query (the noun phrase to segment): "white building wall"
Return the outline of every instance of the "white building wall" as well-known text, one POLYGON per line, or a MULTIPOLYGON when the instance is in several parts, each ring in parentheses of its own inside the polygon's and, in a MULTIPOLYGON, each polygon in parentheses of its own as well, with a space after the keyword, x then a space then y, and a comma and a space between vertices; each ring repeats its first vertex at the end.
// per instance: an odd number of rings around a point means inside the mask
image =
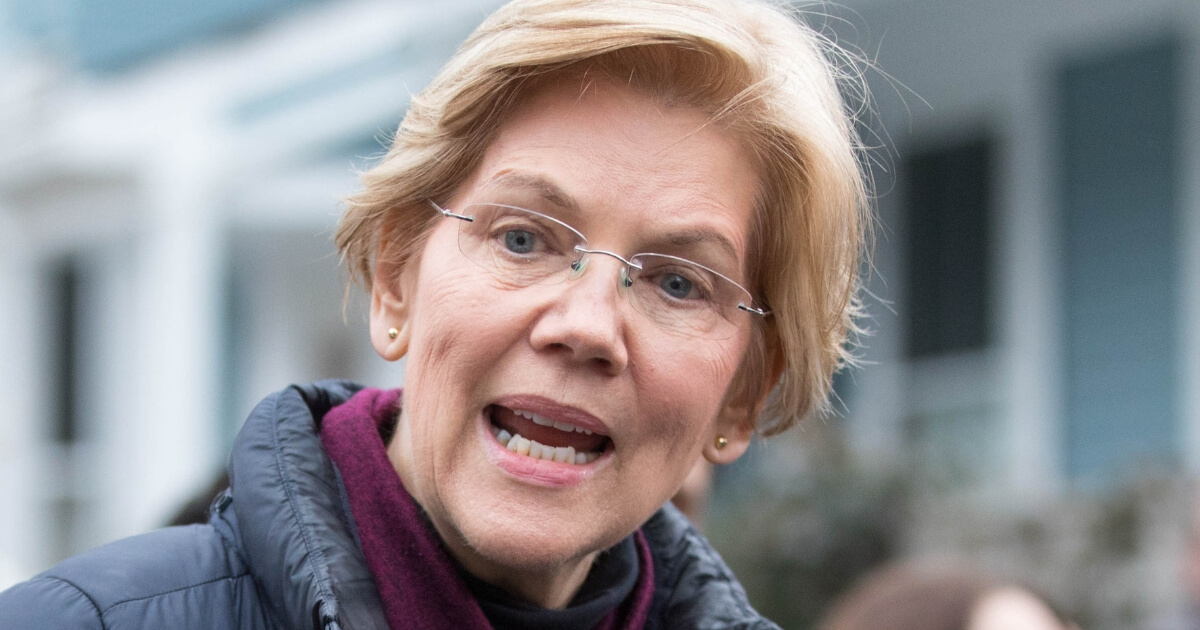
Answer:
MULTIPOLYGON (((906 364, 898 338, 903 322, 889 313, 877 318, 883 333, 870 340, 867 358, 878 363, 863 372, 857 400, 865 401, 850 412, 868 449, 881 441, 901 444, 904 416, 943 397, 962 394, 958 385, 993 382, 976 395, 997 401, 1002 430, 998 443, 1005 464, 1003 493, 1024 501, 1051 497, 1062 483, 1059 439, 1062 404, 1058 270, 1060 236, 1056 234, 1057 208, 1053 71, 1061 61, 1167 34, 1179 35, 1188 50, 1184 106, 1187 173, 1200 173, 1198 54, 1200 46, 1200 5, 1190 0, 1128 0, 963 2, 948 0, 863 0, 844 3, 859 14, 850 21, 867 27, 842 36, 871 51, 879 66, 895 79, 891 84, 876 74, 872 83, 880 118, 901 160, 929 142, 986 127, 995 133, 999 149, 995 235, 996 305, 1000 308, 994 350, 973 358, 953 357, 921 364, 906 364), (922 393, 923 374, 946 383, 945 392, 922 393)), ((1200 209, 1200 176, 1181 176, 1184 228, 1190 237, 1179 240, 1186 259, 1180 318, 1185 336, 1178 357, 1186 383, 1179 383, 1192 472, 1200 471, 1200 343, 1197 339, 1200 319, 1200 271, 1197 250, 1200 209)), ((896 233, 899 191, 880 190, 883 226, 877 260, 883 280, 873 285, 882 298, 895 300, 903 295, 903 275, 898 254, 904 236, 896 233)))
POLYGON ((28 368, 33 362, 34 342, 28 332, 32 326, 33 274, 19 221, 10 207, 0 206, 0 329, 11 333, 0 335, 0 355, 7 358, 0 362, 0 398, 6 402, 0 406, 0 494, 8 498, 10 507, 0 517, 0 587, 23 577, 24 572, 42 560, 38 550, 46 544, 39 523, 43 520, 35 510, 35 497, 43 491, 45 483, 36 473, 37 454, 33 447, 42 441, 35 422, 29 420, 35 416, 36 379, 28 368))
MULTIPOLYGON (((233 420, 221 414, 248 411, 253 399, 292 383, 335 374, 386 387, 401 384, 402 366, 385 364, 369 348, 361 302, 352 302, 342 323, 342 280, 331 240, 342 200, 355 186, 351 159, 337 156, 338 147, 391 133, 408 102, 496 2, 468 0, 440 3, 357 0, 311 5, 243 36, 204 43, 116 75, 80 76, 24 59, 21 89, 0 92, 0 278, 0 397, 0 497, 0 581, 26 577, 72 552, 158 526, 223 466, 233 420), (48 264, 68 253, 81 261, 80 443, 67 449, 53 443, 47 427, 51 424, 49 288, 40 280, 48 264), (223 356, 230 246, 239 241, 252 250, 255 238, 299 244, 259 262, 247 305, 246 343, 223 356), (231 362, 248 368, 234 388, 243 398, 227 405, 223 372, 231 362), (79 517, 68 532, 60 508, 73 497, 79 517)), ((4 48, 0 68, 16 67, 4 48)))

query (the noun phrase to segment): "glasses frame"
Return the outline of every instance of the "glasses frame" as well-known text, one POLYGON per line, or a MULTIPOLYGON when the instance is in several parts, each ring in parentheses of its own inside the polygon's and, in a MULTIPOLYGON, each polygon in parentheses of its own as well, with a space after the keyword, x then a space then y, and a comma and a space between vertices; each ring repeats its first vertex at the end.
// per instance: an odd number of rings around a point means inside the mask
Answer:
MULTIPOLYGON (((698 267, 728 282, 742 291, 749 298, 750 306, 739 301, 737 308, 748 313, 764 318, 772 314, 771 310, 752 306, 757 300, 744 286, 721 273, 706 266, 681 257, 651 252, 641 252, 628 259, 612 251, 588 248, 576 245, 573 251, 581 256, 570 264, 572 270, 579 271, 583 255, 596 254, 609 256, 616 259, 625 265, 622 271, 622 282, 627 288, 633 284, 628 272, 628 268, 642 269, 642 265, 635 261, 637 257, 647 255, 670 259, 698 267)), ((506 204, 488 203, 488 205, 513 209, 533 214, 554 222, 566 228, 579 237, 583 244, 589 244, 587 238, 578 230, 562 221, 535 211, 520 207, 506 204)), ((428 203, 444 217, 473 223, 476 217, 463 213, 457 213, 441 206, 431 199, 428 203)), ((467 208, 475 204, 467 204, 467 208)))

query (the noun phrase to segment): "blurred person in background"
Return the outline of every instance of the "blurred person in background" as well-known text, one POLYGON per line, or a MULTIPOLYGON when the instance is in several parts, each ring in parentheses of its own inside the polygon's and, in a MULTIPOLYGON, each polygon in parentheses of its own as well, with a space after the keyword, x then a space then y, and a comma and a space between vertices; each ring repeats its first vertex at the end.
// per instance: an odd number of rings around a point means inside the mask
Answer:
POLYGON ((208 523, 209 509, 213 502, 230 486, 227 472, 221 472, 202 490, 187 500, 172 516, 166 524, 168 526, 177 526, 208 523))
POLYGON ((852 118, 839 93, 837 52, 815 32, 769 4, 723 0, 517 0, 488 17, 411 106, 385 159, 362 177, 363 190, 349 200, 335 241, 345 263, 370 294, 369 338, 384 360, 407 359, 404 392, 330 381, 285 389, 258 404, 238 436, 229 463, 230 488, 214 501, 207 524, 167 529, 108 545, 68 561, 0 595, 0 619, 19 628, 601 628, 776 627, 752 610, 740 585, 705 539, 668 502, 699 458, 722 465, 740 458, 755 434, 776 435, 826 403, 833 373, 843 364, 854 323, 867 198, 852 118))
POLYGON ((1194 496, 1193 501, 1191 520, 1189 524, 1184 552, 1180 557, 1179 574, 1184 597, 1181 608, 1153 619, 1144 626, 1149 630, 1200 630, 1200 500, 1194 496))
POLYGON ((886 566, 869 573, 853 588, 834 603, 826 617, 819 625, 819 630, 1077 630, 1076 626, 1062 616, 1044 599, 1023 586, 966 567, 924 565, 913 562, 886 566))
POLYGON ((1194 500, 1191 526, 1188 534, 1186 551, 1183 556, 1181 571, 1186 600, 1185 608, 1173 623, 1163 625, 1160 630, 1200 630, 1200 500, 1194 500))

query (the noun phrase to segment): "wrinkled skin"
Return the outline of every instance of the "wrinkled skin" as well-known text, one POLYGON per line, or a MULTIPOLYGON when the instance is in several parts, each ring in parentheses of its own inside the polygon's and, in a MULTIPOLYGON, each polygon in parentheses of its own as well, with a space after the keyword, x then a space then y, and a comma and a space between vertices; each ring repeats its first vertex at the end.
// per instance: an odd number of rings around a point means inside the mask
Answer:
MULTIPOLYGON (((750 341, 748 319, 728 340, 686 339, 661 333, 634 309, 618 283, 618 261, 595 255, 585 273, 562 284, 514 289, 482 271, 457 249, 457 221, 447 218, 435 226, 416 264, 398 274, 376 272, 371 311, 372 342, 383 357, 393 360, 408 356, 402 416, 388 453, 409 492, 425 510, 453 555, 474 575, 545 607, 565 607, 582 582, 596 554, 629 535, 678 490, 698 456, 723 464, 737 458, 748 445, 751 428, 745 417, 722 404, 750 341), (581 482, 552 487, 513 474, 489 459, 486 409, 503 396, 533 395, 583 411, 602 421, 613 449, 581 482), (719 434, 729 442, 722 450, 712 445, 719 434)), ((570 223, 587 235, 590 246, 626 255, 679 247, 687 235, 704 231, 721 235, 734 251, 724 251, 711 240, 685 245, 685 254, 721 264, 740 280, 748 245, 747 236, 758 180, 741 145, 696 109, 669 107, 607 80, 563 80, 534 94, 505 122, 474 173, 443 205, 454 210, 475 202, 502 202, 570 216, 570 223)))

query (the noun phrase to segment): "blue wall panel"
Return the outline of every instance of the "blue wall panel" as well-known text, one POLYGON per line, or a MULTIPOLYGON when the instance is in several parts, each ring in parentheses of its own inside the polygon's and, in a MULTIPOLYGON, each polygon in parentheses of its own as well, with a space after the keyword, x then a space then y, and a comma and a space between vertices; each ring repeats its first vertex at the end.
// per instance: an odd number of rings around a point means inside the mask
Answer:
POLYGON ((1172 466, 1177 459, 1178 409, 1176 357, 1179 346, 1177 314, 1179 272, 1178 214, 1179 54, 1175 43, 1161 43, 1064 66, 1059 78, 1063 208, 1062 212, 1066 413, 1064 438, 1066 470, 1070 478, 1087 483, 1106 483, 1135 473, 1143 465, 1172 466))

